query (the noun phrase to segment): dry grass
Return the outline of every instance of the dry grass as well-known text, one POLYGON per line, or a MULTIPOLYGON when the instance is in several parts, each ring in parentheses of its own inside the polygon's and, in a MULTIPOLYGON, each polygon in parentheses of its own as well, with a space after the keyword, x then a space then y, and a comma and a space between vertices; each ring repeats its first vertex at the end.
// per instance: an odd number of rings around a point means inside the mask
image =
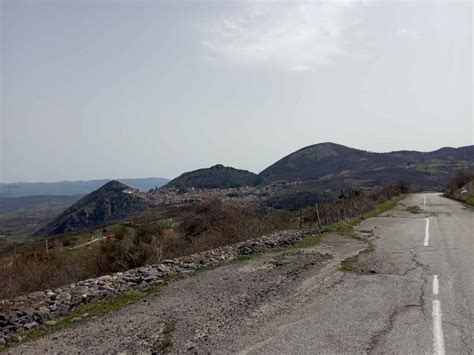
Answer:
POLYGON ((163 230, 170 226, 154 222, 137 224, 129 223, 116 228, 117 241, 103 241, 85 248, 66 250, 59 244, 48 253, 39 251, 22 253, 13 258, 0 260, 0 300, 39 290, 57 287, 84 279, 137 267, 164 259, 168 259, 200 252, 237 242, 257 237, 261 235, 280 230, 302 227, 312 227, 321 231, 330 226, 341 226, 345 223, 352 225, 367 217, 364 213, 371 210, 391 205, 390 198, 401 192, 392 186, 376 190, 369 194, 353 193, 335 202, 320 204, 318 208, 312 208, 294 212, 270 210, 263 210, 228 205, 220 201, 214 201, 190 207, 175 218, 173 235, 164 237, 163 230))
POLYGON ((9 262, 0 263, 0 278, 2 285, 0 289, 0 299, 11 297, 19 294, 23 294, 47 288, 51 288, 100 274, 100 271, 95 261, 98 255, 96 250, 92 249, 85 250, 85 249, 67 252, 60 249, 52 250, 47 254, 44 252, 37 252, 23 253, 18 255, 9 262))

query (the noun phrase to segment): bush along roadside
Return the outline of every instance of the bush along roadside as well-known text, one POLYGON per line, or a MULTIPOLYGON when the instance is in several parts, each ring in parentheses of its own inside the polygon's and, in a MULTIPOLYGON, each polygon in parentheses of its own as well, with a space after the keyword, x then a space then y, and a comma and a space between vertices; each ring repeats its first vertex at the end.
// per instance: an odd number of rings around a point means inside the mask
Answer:
POLYGON ((468 207, 472 209, 474 206, 474 173, 462 171, 458 171, 449 178, 445 186, 443 193, 444 196, 460 202, 464 204, 468 207))

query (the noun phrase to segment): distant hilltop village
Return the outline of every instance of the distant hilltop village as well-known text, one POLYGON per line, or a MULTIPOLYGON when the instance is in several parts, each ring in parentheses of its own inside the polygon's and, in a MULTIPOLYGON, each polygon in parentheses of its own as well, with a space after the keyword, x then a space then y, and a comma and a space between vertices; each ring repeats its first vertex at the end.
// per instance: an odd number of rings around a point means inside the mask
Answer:
POLYGON ((301 184, 303 182, 297 181, 292 182, 280 182, 265 186, 258 187, 252 186, 244 186, 232 188, 217 188, 203 189, 191 187, 184 190, 179 188, 167 187, 156 188, 144 193, 137 191, 133 191, 152 203, 158 205, 184 204, 208 201, 216 198, 225 201, 234 201, 243 204, 260 201, 276 195, 284 188, 301 184))
POLYGON ((257 174, 244 170, 224 166, 220 164, 184 173, 160 188, 156 188, 143 192, 117 181, 112 181, 73 204, 50 223, 37 231, 37 235, 50 235, 88 228, 123 219, 153 207, 199 203, 215 199, 240 206, 251 205, 261 210, 270 209, 278 209, 292 211, 323 202, 343 199, 355 190, 361 191, 392 184, 411 186, 415 189, 441 191, 449 175, 458 170, 474 171, 474 146, 455 148, 444 148, 431 152, 401 151, 385 153, 376 153, 355 149, 332 143, 322 143, 303 148, 284 157, 257 174))

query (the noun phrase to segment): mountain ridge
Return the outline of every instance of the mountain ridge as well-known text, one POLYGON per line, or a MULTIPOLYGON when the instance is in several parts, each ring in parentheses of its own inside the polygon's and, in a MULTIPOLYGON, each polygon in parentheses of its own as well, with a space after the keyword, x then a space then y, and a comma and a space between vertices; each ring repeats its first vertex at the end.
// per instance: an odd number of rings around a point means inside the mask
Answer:
MULTIPOLYGON (((70 181, 68 180, 52 182, 24 182, 0 183, 0 197, 12 197, 35 196, 56 196, 85 195, 99 188, 108 182, 115 179, 94 179, 92 180, 76 180, 70 181)), ((136 188, 142 191, 146 191, 155 187, 160 187, 170 181, 169 179, 157 177, 150 177, 148 178, 116 179, 131 187, 136 188)))
POLYGON ((421 182, 422 186, 441 188, 441 181, 454 171, 461 169, 474 169, 474 146, 465 146, 457 148, 446 147, 430 152, 406 151, 395 151, 383 153, 373 152, 353 148, 329 142, 307 146, 287 155, 265 169, 259 174, 266 184, 278 181, 315 181, 325 178, 339 179, 343 176, 359 179, 383 180, 382 183, 392 180, 397 177, 420 182, 420 176, 424 176, 421 182), (388 175, 384 176, 380 172, 385 170, 392 175, 392 179, 388 175), (432 183, 429 183, 427 174, 431 176, 432 183))

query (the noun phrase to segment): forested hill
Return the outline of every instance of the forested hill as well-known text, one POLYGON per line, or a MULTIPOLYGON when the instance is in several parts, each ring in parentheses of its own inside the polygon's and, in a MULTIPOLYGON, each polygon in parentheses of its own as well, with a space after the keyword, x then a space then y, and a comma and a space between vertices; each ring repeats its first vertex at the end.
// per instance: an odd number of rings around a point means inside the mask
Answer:
POLYGON ((458 169, 474 170, 474 146, 469 146, 458 148, 442 148, 433 152, 399 151, 384 153, 377 153, 356 149, 333 143, 322 143, 303 148, 281 159, 262 171, 259 175, 264 183, 270 183, 278 181, 306 181, 319 182, 325 185, 329 184, 344 185, 349 184, 367 186, 384 184, 402 178, 425 189, 441 189, 448 176, 458 169))

